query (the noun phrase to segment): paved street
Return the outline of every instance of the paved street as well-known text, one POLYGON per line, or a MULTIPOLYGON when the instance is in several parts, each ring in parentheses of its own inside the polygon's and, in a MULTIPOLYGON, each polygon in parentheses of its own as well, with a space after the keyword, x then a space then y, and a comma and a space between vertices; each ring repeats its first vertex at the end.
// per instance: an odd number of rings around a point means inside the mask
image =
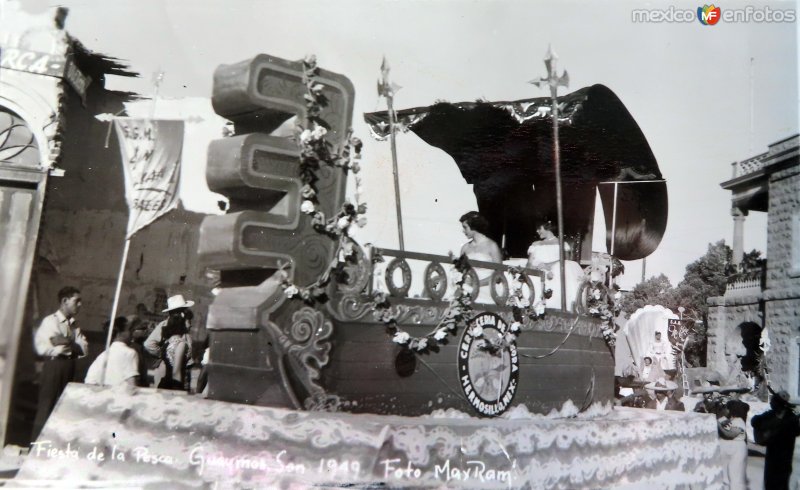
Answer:
MULTIPOLYGON (((748 489, 753 490, 759 490, 763 488, 764 455, 764 448, 750 443, 748 446, 749 453, 747 463, 747 471, 748 489)), ((797 467, 797 463, 795 463, 795 467, 797 467)))

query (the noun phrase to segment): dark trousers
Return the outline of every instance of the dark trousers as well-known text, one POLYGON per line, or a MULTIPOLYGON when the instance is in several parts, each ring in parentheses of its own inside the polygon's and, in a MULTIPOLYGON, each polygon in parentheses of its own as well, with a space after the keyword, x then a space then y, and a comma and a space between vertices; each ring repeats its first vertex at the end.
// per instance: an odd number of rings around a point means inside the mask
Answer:
POLYGON ((75 360, 63 358, 46 359, 43 364, 40 382, 38 407, 34 422, 32 438, 35 441, 38 437, 45 423, 65 388, 68 383, 73 381, 75 370, 75 360))

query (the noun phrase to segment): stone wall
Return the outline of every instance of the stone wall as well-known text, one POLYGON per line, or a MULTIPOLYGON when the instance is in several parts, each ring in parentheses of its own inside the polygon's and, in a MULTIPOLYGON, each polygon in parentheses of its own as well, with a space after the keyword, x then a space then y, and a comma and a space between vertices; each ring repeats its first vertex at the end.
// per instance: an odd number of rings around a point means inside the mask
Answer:
MULTIPOLYGON (((48 224, 42 227, 32 290, 37 302, 33 317, 42 317, 58 308, 57 291, 65 285, 74 285, 82 291, 83 307, 78 317, 82 330, 99 331, 110 315, 124 243, 128 213, 109 210, 80 210, 46 209, 48 224)), ((132 238, 118 310, 118 315, 129 315, 136 312, 136 306, 142 302, 150 312, 161 313, 163 298, 157 298, 162 292, 167 295, 181 294, 197 302, 195 325, 203 326, 208 302, 211 298, 207 279, 195 260, 198 240, 198 229, 203 215, 182 210, 176 210, 139 232, 132 238)))
POLYGON ((800 236, 793 236, 792 223, 795 215, 800 214, 800 167, 795 159, 794 164, 774 173, 770 177, 767 257, 768 255, 767 289, 764 293, 766 322, 772 345, 768 360, 772 384, 786 389, 796 397, 798 393, 798 375, 800 356, 797 345, 800 334, 800 272, 792 268, 792 248, 794 241, 800 240, 800 236))
MULTIPOLYGON (((84 330, 99 332, 110 314, 124 245, 128 214, 125 198, 123 169, 115 134, 107 139, 109 125, 92 117, 100 113, 118 113, 128 95, 96 89, 90 95, 86 108, 73 93, 66 104, 67 136, 63 144, 60 166, 65 172, 64 176, 51 178, 48 185, 33 273, 31 323, 57 308, 57 291, 65 285, 73 285, 82 290, 83 308, 77 319, 84 330)), ((198 302, 196 325, 204 327, 205 305, 211 301, 210 284, 203 271, 198 269, 196 258, 199 225, 204 215, 177 208, 132 237, 118 313, 127 315, 135 313, 137 304, 142 303, 152 312, 157 307, 155 298, 161 292, 171 295, 181 293, 198 302)))
POLYGON ((708 319, 708 340, 706 366, 723 374, 728 373, 731 368, 726 360, 726 345, 730 346, 741 342, 741 335, 735 328, 746 322, 752 322, 760 325, 764 324, 760 306, 761 300, 760 294, 743 297, 728 298, 722 297, 713 297, 708 299, 709 308, 708 319))

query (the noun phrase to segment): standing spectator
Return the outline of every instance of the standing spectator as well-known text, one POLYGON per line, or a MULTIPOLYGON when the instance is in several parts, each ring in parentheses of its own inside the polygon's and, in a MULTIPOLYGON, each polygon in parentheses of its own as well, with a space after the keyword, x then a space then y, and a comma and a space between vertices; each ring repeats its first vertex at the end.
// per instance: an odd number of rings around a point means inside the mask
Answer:
POLYGON ((724 459, 728 461, 728 483, 731 490, 747 490, 746 479, 747 453, 746 421, 749 408, 748 404, 734 398, 729 400, 725 404, 720 403, 718 412, 716 412, 718 423, 718 431, 720 438, 720 447, 724 459))
POLYGON ((90 366, 85 379, 86 384, 113 386, 125 385, 134 386, 139 373, 138 366, 138 355, 136 351, 128 346, 131 339, 131 335, 128 329, 128 323, 126 317, 119 317, 114 320, 113 333, 113 341, 107 350, 100 354, 90 366))
POLYGON ((75 323, 75 317, 82 305, 81 293, 76 287, 66 286, 58 292, 59 308, 56 312, 44 318, 34 336, 34 344, 37 355, 44 357, 40 381, 38 406, 34 422, 33 439, 37 438, 64 389, 69 382, 74 381, 75 369, 75 359, 85 356, 88 351, 88 342, 75 323))
POLYGON ((771 490, 775 489, 780 490, 789 488, 789 481, 792 471, 792 463, 795 440, 800 434, 800 420, 793 410, 794 405, 790 401, 789 394, 784 390, 772 394, 770 401, 771 410, 752 417, 751 423, 757 443, 766 446, 766 454, 764 470, 764 488, 771 490))
POLYGON ((645 403, 645 408, 659 410, 685 411, 684 403, 674 398, 674 392, 678 386, 673 382, 662 378, 655 382, 645 385, 645 390, 651 390, 655 392, 655 399, 649 398, 645 403))
POLYGON ((152 355, 160 357, 165 364, 166 370, 165 375, 159 383, 159 388, 189 391, 188 366, 191 356, 192 338, 188 335, 193 314, 189 308, 194 305, 194 301, 186 301, 182 295, 176 295, 168 298, 167 307, 163 312, 168 313, 168 318, 157 325, 144 344, 145 349, 152 355))
POLYGON ((149 387, 150 383, 148 373, 148 361, 146 357, 148 354, 145 350, 144 343, 148 336, 148 324, 137 316, 134 316, 129 320, 130 342, 129 346, 138 354, 138 360, 137 369, 138 373, 135 384, 139 387, 149 387))

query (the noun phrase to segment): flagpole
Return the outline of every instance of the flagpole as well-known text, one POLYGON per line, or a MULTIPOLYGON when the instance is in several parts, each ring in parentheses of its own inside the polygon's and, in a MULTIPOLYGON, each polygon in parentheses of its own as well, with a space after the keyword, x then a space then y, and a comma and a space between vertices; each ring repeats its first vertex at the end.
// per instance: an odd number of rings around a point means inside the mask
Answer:
MULTIPOLYGON (((560 150, 558 130, 558 114, 557 85, 551 84, 552 111, 553 115, 554 159, 556 184, 557 213, 559 248, 559 253, 561 312, 566 311, 566 293, 564 251, 564 234, 561 173, 560 172, 560 150)), ((555 59, 553 68, 555 72, 555 59)))
MULTIPOLYGON (((122 258, 115 292, 112 309, 109 321, 109 327, 106 342, 106 351, 108 351, 114 334, 114 322, 118 308, 119 301, 129 249, 130 243, 130 238, 126 238, 123 250, 122 258)), ((102 377, 101 384, 105 384, 105 370, 104 368, 102 377)))
POLYGON ((387 102, 391 151, 393 170, 394 191, 395 195, 396 213, 399 241, 399 247, 401 251, 405 251, 401 206, 401 200, 399 182, 399 175, 397 154, 395 129, 396 125, 396 115, 393 106, 393 97, 395 92, 401 88, 399 85, 394 84, 389 81, 389 74, 390 68, 384 56, 381 66, 381 78, 378 82, 378 95, 386 98, 387 102))
POLYGON ((617 212, 618 184, 618 182, 614 182, 614 198, 612 216, 611 243, 610 249, 610 253, 612 260, 611 269, 609 272, 609 277, 608 281, 610 287, 613 280, 613 262, 615 247, 616 222, 617 212))
POLYGON ((405 251, 404 242, 404 238, 401 207, 401 200, 399 184, 399 175, 397 155, 396 145, 395 124, 395 113, 393 107, 393 95, 388 95, 387 101, 389 116, 390 140, 393 169, 394 188, 396 205, 396 215, 399 239, 399 246, 401 251, 405 251))
POLYGON ((563 206, 560 167, 560 150, 558 132, 558 110, 557 89, 559 85, 567 87, 570 80, 566 71, 560 76, 557 75, 556 64, 557 58, 550 45, 544 61, 547 69, 547 76, 528 82, 540 87, 546 84, 550 89, 552 106, 553 130, 553 153, 556 190, 556 198, 558 233, 559 251, 559 271, 560 279, 561 311, 566 311, 567 300, 566 295, 565 272, 563 206))

